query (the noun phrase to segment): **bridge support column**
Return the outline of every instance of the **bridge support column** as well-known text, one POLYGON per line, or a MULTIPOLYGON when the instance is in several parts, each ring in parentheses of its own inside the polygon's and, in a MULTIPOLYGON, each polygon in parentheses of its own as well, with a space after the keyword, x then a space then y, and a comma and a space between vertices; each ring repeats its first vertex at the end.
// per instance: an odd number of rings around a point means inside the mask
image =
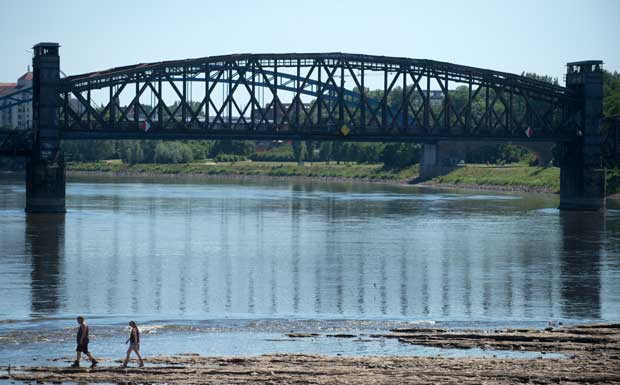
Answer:
MULTIPOLYGON (((442 175, 444 175, 450 172, 455 168, 453 160, 448 155, 448 151, 442 151, 441 148, 440 143, 424 143, 423 148, 422 157, 420 161, 420 165, 419 178, 422 180, 427 180, 442 175)), ((449 143, 445 143, 441 142, 445 145, 449 146, 449 143)))
POLYGON ((596 211, 605 210, 605 199, 606 195, 605 176, 602 161, 602 140, 601 133, 602 103, 603 92, 602 87, 602 61, 587 61, 585 62, 569 63, 566 78, 567 87, 575 91, 581 98, 580 105, 583 130, 577 132, 574 141, 564 144, 563 159, 561 166, 560 187, 560 210, 573 210, 596 211))
POLYGON ((58 117, 60 102, 58 88, 60 72, 59 61, 59 45, 55 43, 39 43, 33 47, 34 52, 33 63, 33 128, 34 138, 32 152, 27 162, 26 189, 26 212, 33 213, 65 213, 65 169, 60 147, 60 133, 58 117))
POLYGON ((51 163, 41 159, 31 158, 27 160, 26 179, 26 212, 31 213, 62 213, 66 212, 65 205, 65 167, 62 159, 51 163))
POLYGON ((419 178, 423 180, 431 179, 439 174, 439 155, 438 144, 436 143, 431 144, 425 143, 423 147, 422 157, 420 163, 419 178))

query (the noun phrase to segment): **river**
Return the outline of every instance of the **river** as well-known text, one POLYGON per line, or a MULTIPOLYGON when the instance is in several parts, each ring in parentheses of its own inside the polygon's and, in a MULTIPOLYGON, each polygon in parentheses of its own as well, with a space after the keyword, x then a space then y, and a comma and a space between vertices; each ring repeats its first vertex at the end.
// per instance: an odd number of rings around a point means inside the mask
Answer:
MULTIPOLYGON (((288 332, 354 333, 359 336, 396 327, 420 325, 467 328, 519 326, 544 327, 549 321, 567 323, 620 320, 620 209, 613 201, 607 214, 559 213, 557 195, 466 192, 405 186, 284 181, 260 182, 203 181, 163 178, 139 179, 74 178, 67 185, 67 215, 25 215, 25 187, 22 180, 2 176, 0 183, 0 365, 73 356, 75 315, 85 315, 93 334, 91 349, 97 357, 120 358, 124 353, 127 320, 136 320, 143 330, 143 351, 146 355, 194 352, 211 355, 251 355, 272 352, 298 352, 352 355, 435 354, 436 350, 401 344, 395 340, 286 337, 288 332)), ((464 354, 457 351, 445 351, 446 356, 464 354)))

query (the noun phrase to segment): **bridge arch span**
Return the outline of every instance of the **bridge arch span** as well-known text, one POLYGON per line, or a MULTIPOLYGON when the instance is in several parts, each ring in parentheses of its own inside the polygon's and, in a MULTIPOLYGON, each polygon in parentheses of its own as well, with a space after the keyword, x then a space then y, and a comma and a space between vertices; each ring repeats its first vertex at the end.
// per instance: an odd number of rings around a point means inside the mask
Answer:
POLYGON ((570 107, 578 100, 571 90, 518 75, 428 60, 336 53, 295 54, 241 54, 133 65, 63 78, 58 91, 63 99, 61 116, 62 136, 68 138, 120 138, 186 139, 213 138, 264 139, 310 138, 321 140, 408 141, 424 142, 449 139, 466 140, 533 140, 545 141, 570 140, 578 130, 579 118, 570 107), (533 139, 525 134, 529 128, 535 134, 533 139))

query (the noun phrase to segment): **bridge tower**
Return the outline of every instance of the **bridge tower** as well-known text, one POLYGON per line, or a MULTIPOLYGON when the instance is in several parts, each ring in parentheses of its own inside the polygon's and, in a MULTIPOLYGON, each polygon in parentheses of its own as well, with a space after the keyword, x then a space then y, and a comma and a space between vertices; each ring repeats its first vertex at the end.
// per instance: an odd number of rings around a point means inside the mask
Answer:
POLYGON ((33 213, 65 213, 65 170, 64 163, 60 149, 60 134, 58 112, 61 105, 58 89, 60 76, 59 55, 59 43, 39 43, 33 47, 34 52, 33 63, 33 144, 32 152, 27 160, 26 181, 26 212, 33 213))
POLYGON ((577 93, 579 97, 579 104, 575 107, 581 111, 580 118, 583 124, 583 130, 576 133, 576 139, 571 142, 564 144, 563 159, 561 164, 560 209, 565 210, 578 210, 597 211, 605 209, 605 198, 606 194, 605 181, 605 173, 602 162, 602 140, 601 131, 603 84, 602 61, 592 60, 571 63, 567 63, 566 86, 577 93))

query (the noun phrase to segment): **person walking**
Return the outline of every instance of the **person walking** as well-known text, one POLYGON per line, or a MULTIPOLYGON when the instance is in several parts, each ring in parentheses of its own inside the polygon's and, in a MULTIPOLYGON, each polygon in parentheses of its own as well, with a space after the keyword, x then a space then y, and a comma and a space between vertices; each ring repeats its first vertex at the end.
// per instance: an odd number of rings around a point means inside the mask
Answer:
POLYGON ((93 368, 97 365, 97 361, 95 359, 91 354, 88 349, 89 337, 89 329, 87 324, 82 316, 77 316, 77 322, 79 325, 77 332, 76 343, 77 341, 76 355, 76 359, 71 366, 75 368, 79 367, 80 363, 81 353, 85 353, 91 362, 91 368, 93 368))
POLYGON ((126 368, 129 360, 131 352, 134 351, 137 356, 139 360, 139 367, 143 367, 144 363, 139 350, 140 348, 140 332, 135 322, 130 320, 129 325, 131 328, 130 334, 128 340, 125 342, 130 344, 126 354, 126 357, 121 367, 126 368))

